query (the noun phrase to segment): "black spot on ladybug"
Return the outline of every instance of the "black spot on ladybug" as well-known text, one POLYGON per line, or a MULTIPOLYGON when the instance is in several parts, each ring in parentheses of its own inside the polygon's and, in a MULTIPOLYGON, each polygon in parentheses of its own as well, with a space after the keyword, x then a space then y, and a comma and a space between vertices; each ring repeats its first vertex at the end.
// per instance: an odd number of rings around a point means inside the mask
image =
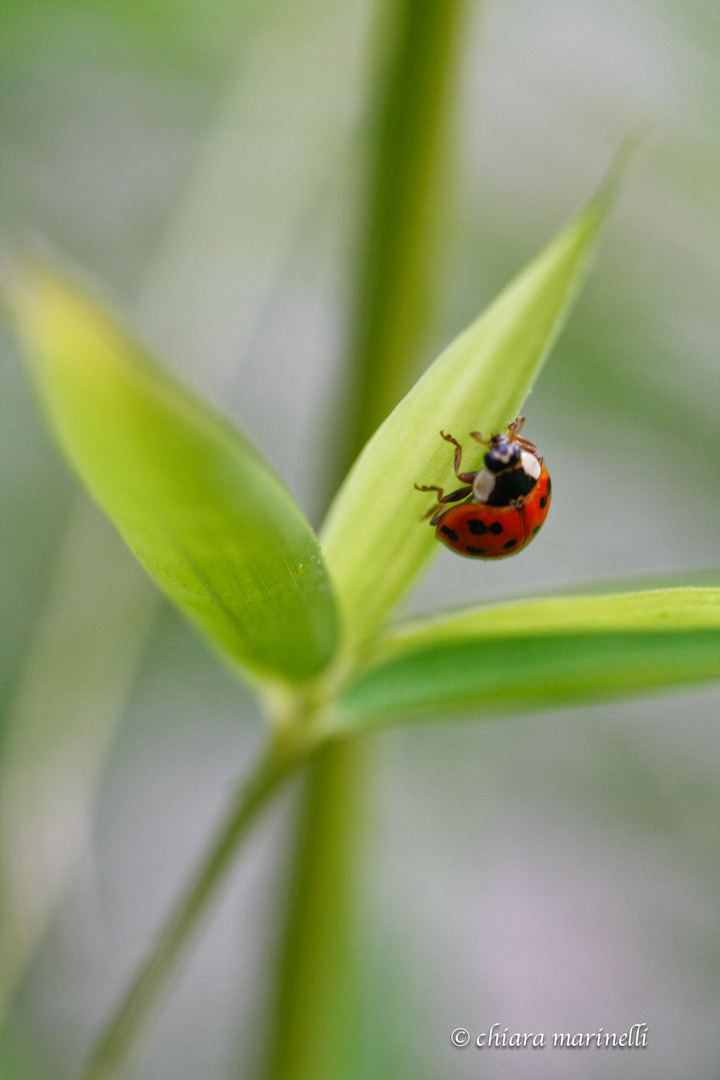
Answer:
POLYGON ((549 489, 549 485, 545 492, 541 497, 539 501, 539 505, 541 509, 545 508, 547 504, 550 492, 549 489))
POLYGON ((458 535, 456 531, 447 526, 443 525, 439 530, 446 535, 451 541, 456 542, 459 540, 458 535))
POLYGON ((468 554, 473 555, 480 556, 484 556, 486 553, 485 549, 469 546, 465 549, 468 554))
POLYGON ((540 525, 536 525, 533 529, 531 535, 534 537, 540 529, 540 525))
POLYGON ((475 536, 483 535, 489 532, 495 535, 499 535, 503 530, 503 525, 499 522, 495 522, 488 527, 481 519, 469 519, 467 523, 470 532, 475 536))
POLYGON ((517 542, 517 539, 511 539, 503 544, 503 550, 509 550, 516 546, 517 542))

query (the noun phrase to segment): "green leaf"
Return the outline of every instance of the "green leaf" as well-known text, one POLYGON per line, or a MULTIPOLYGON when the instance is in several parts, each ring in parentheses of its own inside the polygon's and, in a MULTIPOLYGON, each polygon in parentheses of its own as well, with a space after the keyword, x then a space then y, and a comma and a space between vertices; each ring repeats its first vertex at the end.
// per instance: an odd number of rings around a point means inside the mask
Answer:
POLYGON ((337 633, 334 599, 314 534, 284 483, 245 438, 218 415, 152 364, 144 353, 79 289, 44 271, 30 268, 10 288, 10 302, 40 397, 63 450, 99 504, 113 520, 128 545, 164 591, 222 653, 260 677, 296 682, 322 671, 333 653, 337 633))
POLYGON ((358 730, 445 712, 471 710, 475 717, 609 698, 720 677, 720 587, 688 587, 609 595, 557 597, 482 608, 397 627, 376 647, 367 666, 346 689, 332 721, 333 731, 358 730))
POLYGON ((579 288, 619 170, 617 165, 599 195, 513 280, 477 320, 451 343, 371 438, 363 450, 333 502, 321 534, 323 549, 353 645, 361 648, 405 591, 437 547, 433 529, 419 520, 432 503, 432 496, 415 491, 414 484, 435 484, 450 490, 458 485, 452 470, 452 451, 439 435, 440 429, 453 434, 466 444, 465 469, 476 467, 482 451, 466 436, 476 428, 487 436, 505 429, 518 413, 562 325, 579 288))

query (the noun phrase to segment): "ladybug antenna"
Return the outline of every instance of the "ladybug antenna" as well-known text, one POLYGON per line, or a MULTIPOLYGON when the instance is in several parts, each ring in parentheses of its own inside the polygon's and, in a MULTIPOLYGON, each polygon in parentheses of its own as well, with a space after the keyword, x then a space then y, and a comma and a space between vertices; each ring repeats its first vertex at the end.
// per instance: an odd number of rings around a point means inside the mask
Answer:
POLYGON ((490 446, 490 443, 486 440, 484 440, 480 433, 476 431, 469 432, 473 439, 479 443, 484 446, 490 446))

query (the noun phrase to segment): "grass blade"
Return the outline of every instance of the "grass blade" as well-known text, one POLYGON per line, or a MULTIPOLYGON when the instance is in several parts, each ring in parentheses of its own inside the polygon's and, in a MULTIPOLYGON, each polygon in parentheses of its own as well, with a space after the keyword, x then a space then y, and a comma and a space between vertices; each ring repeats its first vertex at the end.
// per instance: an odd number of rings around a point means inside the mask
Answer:
POLYGON ((614 698, 720 677, 720 587, 680 587, 634 593, 550 598, 477 609, 398 627, 378 646, 369 663, 344 692, 336 722, 338 731, 357 731, 449 712, 468 711, 476 718, 565 704, 614 698))

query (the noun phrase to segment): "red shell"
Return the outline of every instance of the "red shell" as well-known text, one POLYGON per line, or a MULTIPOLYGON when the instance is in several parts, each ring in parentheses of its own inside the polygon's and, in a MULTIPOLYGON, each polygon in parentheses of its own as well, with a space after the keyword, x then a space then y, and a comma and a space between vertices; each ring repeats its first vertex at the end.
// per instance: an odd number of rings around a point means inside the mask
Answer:
POLYGON ((473 558, 498 558, 513 555, 528 545, 540 529, 547 515, 551 498, 551 481, 547 470, 543 464, 540 476, 532 489, 520 505, 501 507, 489 506, 472 498, 459 504, 449 506, 442 514, 437 523, 436 537, 458 554, 473 558))

